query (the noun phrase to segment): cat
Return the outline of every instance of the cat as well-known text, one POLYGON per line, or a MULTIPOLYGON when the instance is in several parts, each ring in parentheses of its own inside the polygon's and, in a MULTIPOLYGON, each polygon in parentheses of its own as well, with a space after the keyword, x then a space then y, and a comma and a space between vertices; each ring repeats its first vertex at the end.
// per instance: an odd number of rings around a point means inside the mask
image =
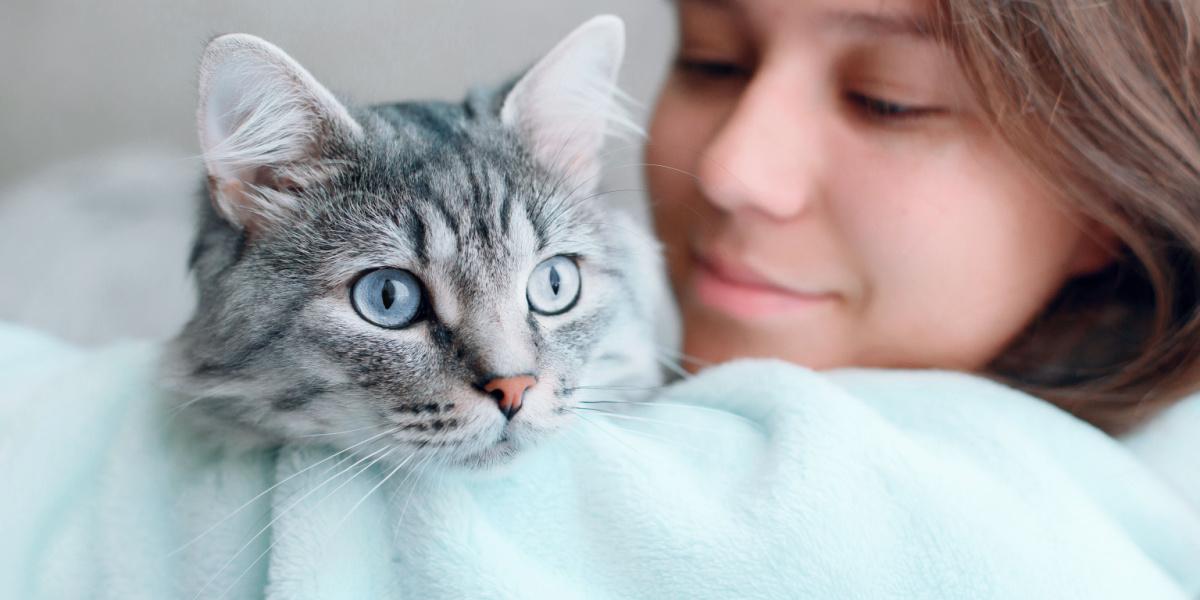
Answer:
POLYGON ((164 366, 167 382, 195 418, 233 434, 274 442, 320 441, 366 456, 388 449, 386 464, 421 459, 472 470, 500 464, 571 423, 581 387, 598 381, 650 388, 664 380, 654 342, 663 287, 659 247, 630 217, 606 207, 596 185, 606 133, 629 122, 619 107, 616 79, 624 47, 624 25, 617 17, 601 15, 580 26, 523 75, 499 88, 473 90, 462 103, 406 102, 356 108, 342 103, 281 49, 245 33, 217 37, 205 48, 200 69, 198 127, 207 177, 198 231, 189 263, 199 292, 196 311, 169 347, 164 366))

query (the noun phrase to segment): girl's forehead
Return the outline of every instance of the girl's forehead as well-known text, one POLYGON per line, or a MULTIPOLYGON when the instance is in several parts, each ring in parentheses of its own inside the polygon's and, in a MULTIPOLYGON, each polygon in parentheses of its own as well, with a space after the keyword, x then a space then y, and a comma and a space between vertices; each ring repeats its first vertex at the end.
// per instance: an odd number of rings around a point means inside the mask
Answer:
POLYGON ((738 16, 757 25, 774 29, 779 27, 811 29, 849 34, 927 36, 930 30, 928 22, 932 4, 929 0, 676 0, 676 4, 685 9, 700 9, 718 11, 738 16))

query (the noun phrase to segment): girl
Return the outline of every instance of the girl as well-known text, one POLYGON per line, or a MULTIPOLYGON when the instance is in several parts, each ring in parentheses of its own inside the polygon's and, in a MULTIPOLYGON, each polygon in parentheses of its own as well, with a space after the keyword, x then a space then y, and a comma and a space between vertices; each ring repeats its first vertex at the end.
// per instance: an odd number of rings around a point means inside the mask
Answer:
POLYGON ((678 0, 681 45, 652 122, 647 175, 685 324, 685 351, 703 361, 770 355, 820 369, 843 366, 942 368, 984 373, 1044 398, 1109 432, 1119 433, 1145 420, 1195 386, 1200 320, 1195 292, 1200 235, 1200 93, 1196 56, 1200 6, 1193 2, 1089 1, 994 2, 981 0, 678 0), (694 181, 660 165, 699 175, 694 181))

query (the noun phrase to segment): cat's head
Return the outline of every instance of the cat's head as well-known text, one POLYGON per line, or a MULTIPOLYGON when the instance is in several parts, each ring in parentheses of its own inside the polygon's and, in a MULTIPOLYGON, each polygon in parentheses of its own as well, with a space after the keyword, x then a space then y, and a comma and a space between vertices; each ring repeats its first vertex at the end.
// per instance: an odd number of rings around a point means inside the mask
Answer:
POLYGON ((623 25, 616 17, 598 17, 579 27, 515 83, 493 91, 473 93, 464 103, 418 102, 360 108, 346 107, 282 50, 258 38, 239 34, 217 37, 205 50, 200 76, 199 133, 208 175, 205 208, 191 263, 199 290, 199 308, 172 346, 168 363, 174 383, 196 410, 229 425, 279 438, 329 441, 393 463, 436 459, 460 465, 488 465, 569 422, 580 370, 620 313, 639 300, 625 267, 638 258, 627 231, 617 228, 595 193, 602 143, 616 116, 615 79, 623 51, 623 25))

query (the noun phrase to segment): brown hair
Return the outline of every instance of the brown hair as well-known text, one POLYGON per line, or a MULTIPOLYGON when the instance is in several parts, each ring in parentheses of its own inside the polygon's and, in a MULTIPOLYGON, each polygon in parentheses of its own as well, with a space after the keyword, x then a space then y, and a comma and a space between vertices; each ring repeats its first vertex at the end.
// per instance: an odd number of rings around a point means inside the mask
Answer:
POLYGON ((1076 214, 1113 232, 1123 245, 1122 256, 1106 271, 1071 281, 1044 312, 988 369, 1000 379, 1046 399, 1114 434, 1130 428, 1194 387, 1200 365, 1200 310, 1196 304, 1200 262, 1200 91, 1197 37, 1200 20, 1200 4, 1192 0, 1038 0, 1034 1, 938 0, 938 33, 955 51, 997 132, 1037 169, 1076 214))

